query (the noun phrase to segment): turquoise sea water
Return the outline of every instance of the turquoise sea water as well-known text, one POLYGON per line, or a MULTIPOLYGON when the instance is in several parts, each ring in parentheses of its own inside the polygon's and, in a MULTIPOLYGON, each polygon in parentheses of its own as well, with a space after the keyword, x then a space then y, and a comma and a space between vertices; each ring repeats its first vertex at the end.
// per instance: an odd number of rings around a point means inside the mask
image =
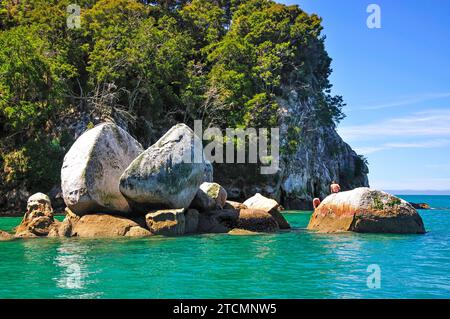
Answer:
MULTIPOLYGON (((209 235, 167 238, 88 240, 84 239, 40 239, 0 242, 0 298, 450 298, 450 196, 401 196, 407 200, 418 202, 426 202, 437 209, 421 212, 428 233, 424 235, 403 235, 347 234, 331 235, 319 234, 305 230, 311 212, 291 212, 284 214, 295 229, 286 233, 252 236, 209 235), (367 267, 372 264, 380 265, 381 272, 381 288, 371 290, 367 285, 367 267)), ((0 218, 0 229, 10 230, 20 222, 20 218, 0 218)))

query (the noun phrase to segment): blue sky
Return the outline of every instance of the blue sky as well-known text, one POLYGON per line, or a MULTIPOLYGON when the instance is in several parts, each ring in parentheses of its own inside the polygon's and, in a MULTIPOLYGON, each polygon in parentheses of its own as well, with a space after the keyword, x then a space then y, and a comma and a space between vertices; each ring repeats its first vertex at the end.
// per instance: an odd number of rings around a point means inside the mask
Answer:
POLYGON ((347 117, 338 127, 339 133, 354 149, 368 158, 370 170, 369 179, 372 187, 381 189, 450 190, 450 1, 446 0, 339 0, 292 0, 281 3, 296 4, 309 13, 316 13, 323 18, 324 32, 327 37, 326 47, 333 60, 331 81, 334 86, 334 93, 343 96, 347 105, 344 110, 347 117), (369 15, 366 10, 370 4, 378 4, 381 9, 381 29, 368 29, 366 22, 369 15))

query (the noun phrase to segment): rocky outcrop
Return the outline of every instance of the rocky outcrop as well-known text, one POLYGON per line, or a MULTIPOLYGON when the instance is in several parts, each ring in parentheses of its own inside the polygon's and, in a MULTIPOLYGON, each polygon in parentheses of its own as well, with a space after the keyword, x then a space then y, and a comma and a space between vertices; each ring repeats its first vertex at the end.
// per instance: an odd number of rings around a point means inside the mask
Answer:
POLYGON ((178 124, 170 129, 162 138, 136 158, 125 171, 120 180, 120 190, 135 211, 146 212, 151 209, 170 208, 188 208, 196 194, 199 187, 203 182, 206 169, 202 149, 200 163, 196 163, 192 159, 194 152, 194 138, 198 139, 190 128, 184 124, 178 124))
MULTIPOLYGON (((148 213, 145 217, 147 225, 151 233, 156 235, 173 236, 179 236, 184 234, 186 230, 186 226, 185 209, 170 209, 166 210, 161 210, 155 211, 148 213)), ((191 224, 188 226, 192 226, 191 224)))
POLYGON ((54 219, 52 206, 49 197, 42 193, 36 193, 29 198, 27 202, 27 210, 20 225, 16 229, 15 237, 22 238, 47 236, 52 229, 52 228, 57 227, 58 222, 54 219))
POLYGON ((119 179, 126 168, 143 150, 140 144, 124 130, 112 123, 103 123, 87 131, 79 137, 65 156, 61 172, 61 185, 64 202, 75 214, 81 214, 99 212, 129 212, 130 208, 127 201, 119 191, 119 179))
POLYGON ((7 232, 0 230, 0 241, 6 241, 14 239, 14 236, 11 234, 7 232))
POLYGON ((365 233, 379 233, 420 234, 425 233, 424 225, 420 216, 410 204, 401 199, 384 192, 367 188, 358 188, 354 190, 333 194, 324 199, 314 212, 309 222, 308 229, 324 232, 332 232, 349 231, 365 233))
POLYGON ((245 230, 255 232, 275 232, 279 230, 279 226, 277 222, 271 214, 262 210, 254 209, 243 209, 239 211, 239 216, 236 227, 245 230))
POLYGON ((216 183, 210 183, 206 182, 201 184, 191 204, 191 207, 201 210, 207 211, 217 209, 215 208, 221 209, 225 206, 227 197, 227 192, 223 187, 216 183))
POLYGON ((272 199, 265 197, 258 193, 252 197, 246 200, 243 204, 250 209, 254 209, 261 210, 269 214, 275 219, 278 224, 280 229, 291 229, 289 224, 280 212, 282 208, 278 202, 272 199))
POLYGON ((414 207, 416 209, 420 209, 427 210, 431 209, 430 205, 426 203, 414 203, 410 202, 410 205, 414 207))
POLYGON ((126 237, 146 237, 152 235, 149 230, 145 228, 145 223, 143 218, 137 219, 133 219, 115 215, 103 214, 88 214, 81 216, 79 216, 69 211, 64 220, 59 226, 57 231, 49 234, 49 237, 70 237, 93 238, 126 237))

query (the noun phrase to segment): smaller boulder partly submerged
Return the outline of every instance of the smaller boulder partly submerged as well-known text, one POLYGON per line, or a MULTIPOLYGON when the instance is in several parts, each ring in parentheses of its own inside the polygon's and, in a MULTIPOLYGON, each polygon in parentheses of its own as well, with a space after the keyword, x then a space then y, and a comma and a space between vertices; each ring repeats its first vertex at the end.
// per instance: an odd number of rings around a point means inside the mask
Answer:
POLYGON ((279 226, 277 222, 273 216, 267 212, 262 210, 254 209, 240 209, 239 216, 236 227, 247 231, 258 232, 271 233, 279 231, 279 226))
POLYGON ((15 237, 19 238, 23 238, 47 236, 52 229, 57 226, 58 222, 54 219, 53 210, 50 199, 48 196, 42 193, 37 193, 31 196, 30 196, 27 202, 27 210, 20 225, 16 229, 15 237))
POLYGON ((415 209, 430 210, 431 208, 429 204, 425 203, 416 203, 410 202, 410 203, 415 209))
POLYGON ((323 232, 335 232, 350 231, 364 233, 387 233, 410 234, 421 234, 425 233, 425 229, 422 219, 415 209, 407 202, 399 198, 382 191, 375 190, 367 188, 358 188, 353 190, 330 195, 324 199, 320 205, 316 208, 309 222, 308 229, 323 232))
POLYGON ((264 211, 270 214, 276 220, 278 224, 280 229, 291 229, 290 225, 281 213, 282 209, 281 205, 276 201, 272 199, 266 197, 259 193, 257 193, 252 197, 248 199, 243 203, 247 208, 251 209, 255 209, 264 211))

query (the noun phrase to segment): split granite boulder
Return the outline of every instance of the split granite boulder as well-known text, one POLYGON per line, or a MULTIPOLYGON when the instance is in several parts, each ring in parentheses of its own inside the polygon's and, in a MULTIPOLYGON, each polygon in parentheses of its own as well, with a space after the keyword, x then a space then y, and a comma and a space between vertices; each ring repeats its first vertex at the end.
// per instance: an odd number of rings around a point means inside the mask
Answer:
POLYGON ((125 171, 120 179, 120 190, 134 210, 145 214, 152 209, 172 208, 176 209, 189 207, 205 177, 206 164, 204 158, 203 150, 201 148, 199 163, 193 160, 195 140, 199 139, 189 127, 184 124, 178 124, 173 127, 153 145, 136 158, 125 171))
POLYGON ((315 210, 309 222, 308 229, 323 232, 331 232, 350 231, 364 233, 387 233, 410 234, 421 234, 425 233, 424 225, 420 216, 410 204, 403 200, 382 191, 374 190, 367 188, 358 188, 351 191, 342 192, 328 196, 322 202, 315 210))
POLYGON ((290 225, 286 220, 281 213, 282 208, 280 204, 276 201, 272 199, 265 197, 259 193, 257 193, 252 197, 246 200, 243 204, 250 209, 255 209, 264 211, 270 214, 276 220, 278 224, 280 229, 290 229, 290 225))
POLYGON ((64 202, 74 213, 79 214, 105 212, 129 212, 130 208, 127 201, 119 191, 119 178, 131 162, 143 151, 142 146, 133 137, 120 127, 112 123, 102 123, 87 131, 78 138, 65 156, 61 172, 61 185, 64 202))

